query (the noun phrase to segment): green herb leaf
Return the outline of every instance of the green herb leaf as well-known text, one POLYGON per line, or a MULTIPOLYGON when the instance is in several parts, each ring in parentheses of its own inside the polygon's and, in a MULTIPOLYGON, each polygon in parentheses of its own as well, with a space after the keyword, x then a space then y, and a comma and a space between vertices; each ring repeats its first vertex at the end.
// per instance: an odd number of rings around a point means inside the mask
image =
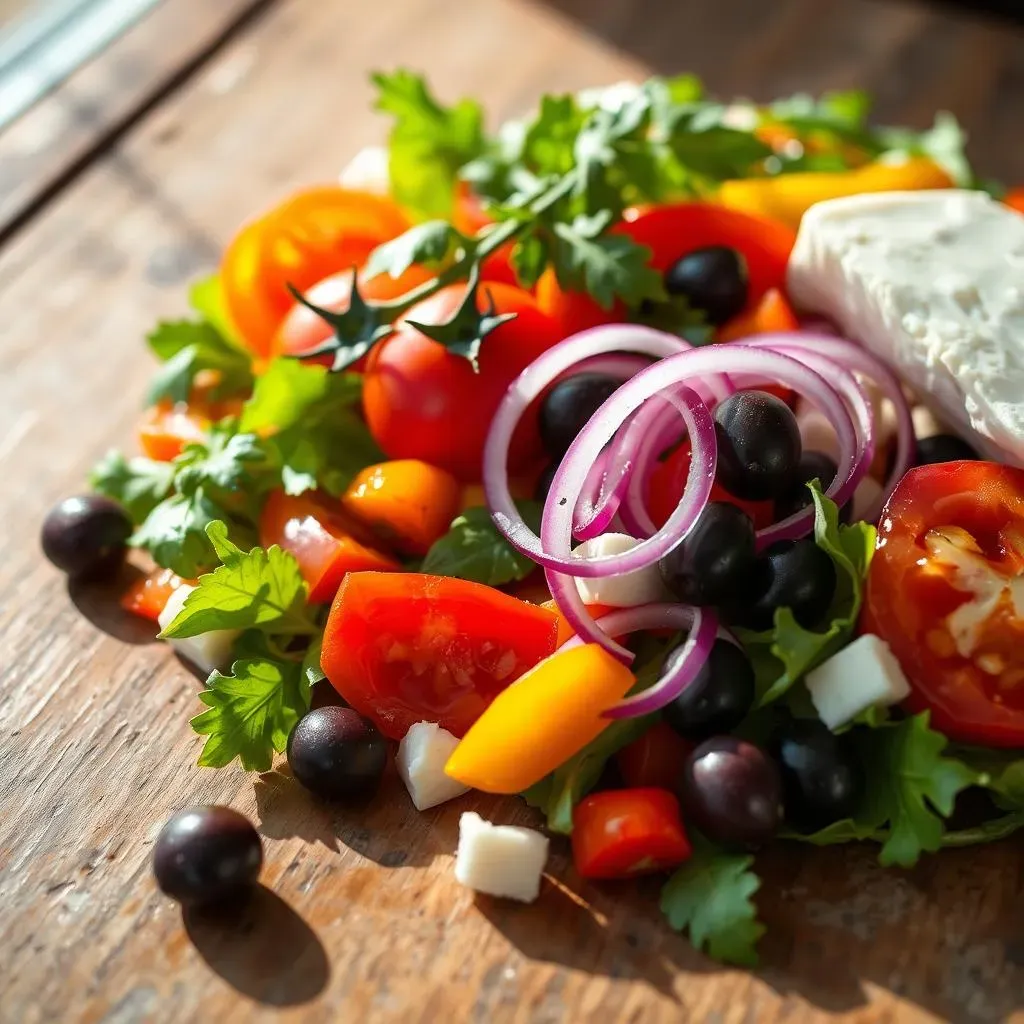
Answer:
POLYGON ((147 399, 152 404, 164 399, 175 401, 187 401, 196 375, 203 370, 218 371, 221 380, 211 394, 216 398, 246 393, 251 386, 253 379, 250 355, 227 341, 214 326, 204 321, 181 321, 161 322, 147 338, 150 348, 163 364, 153 379, 147 399))
POLYGON ((321 667, 322 641, 322 634, 318 634, 308 648, 302 662, 302 669, 305 682, 304 684, 307 691, 311 691, 313 686, 327 678, 321 667))
POLYGON ((127 459, 119 452, 111 450, 95 466, 90 476, 90 485, 95 491, 120 503, 136 525, 142 522, 158 504, 170 494, 173 485, 174 469, 170 463, 156 461, 140 457, 127 459))
POLYGON ((251 433, 235 433, 230 429, 213 429, 206 444, 191 444, 174 460, 175 486, 179 493, 189 495, 201 486, 211 495, 239 511, 246 508, 252 511, 258 506, 260 496, 270 489, 275 481, 266 450, 258 437, 251 433))
POLYGON ((444 217, 451 213, 460 168, 484 153, 486 142, 483 130, 483 112, 475 101, 465 99, 452 106, 444 106, 430 93, 423 78, 407 70, 400 69, 389 74, 377 73, 371 77, 378 89, 376 108, 396 118, 389 139, 389 173, 392 196, 404 207, 423 217, 444 217))
MULTIPOLYGON (((460 514, 453 522, 449 531, 431 546, 420 567, 421 572, 437 575, 455 577, 492 586, 499 586, 525 578, 536 569, 536 563, 512 547, 496 527, 487 508, 473 507, 460 514)), ((535 502, 522 502, 519 508, 530 525, 539 521, 541 506, 535 502)))
POLYGON ((760 880, 752 870, 753 859, 750 855, 724 853, 703 842, 697 842, 691 859, 673 874, 662 890, 660 908, 675 931, 687 931, 695 949, 705 950, 713 959, 744 966, 755 966, 758 962, 756 945, 766 928, 759 922, 752 898, 760 887, 760 880))
POLYGON ((837 586, 828 615, 829 626, 822 632, 807 630, 797 622, 788 607, 776 610, 774 629, 759 633, 739 629, 735 631, 754 665, 758 685, 758 706, 763 706, 781 697, 810 670, 821 664, 847 644, 852 637, 861 605, 863 585, 874 550, 876 531, 870 524, 861 522, 848 526, 839 524, 837 507, 813 482, 811 491, 815 506, 815 542, 832 560, 836 568, 837 586))
POLYGON ((205 531, 209 523, 225 517, 225 510, 208 496, 202 487, 188 495, 175 494, 155 506, 136 531, 130 541, 134 546, 146 549, 158 565, 169 569, 186 579, 195 578, 214 566, 215 560, 214 552, 205 531))
POLYGON ((953 114, 941 110, 936 115, 933 127, 923 132, 900 128, 889 128, 879 129, 879 136, 890 156, 927 156, 948 173, 957 187, 976 187, 976 180, 965 153, 966 135, 953 114))
POLYGON ((208 737, 198 762, 200 766, 223 768, 237 757, 246 771, 268 771, 272 765, 273 753, 283 751, 292 728, 308 708, 309 700, 301 665, 297 662, 249 658, 234 661, 230 675, 213 672, 199 698, 209 709, 190 720, 194 732, 208 737))
POLYGON ((370 255, 363 270, 367 280, 385 273, 397 279, 414 264, 427 265, 443 263, 457 248, 466 251, 471 247, 471 241, 464 236, 451 224, 442 220, 432 220, 414 226, 401 235, 377 247, 370 255))
POLYGON ((176 617, 160 635, 164 638, 177 639, 195 636, 214 630, 253 629, 280 635, 312 635, 317 631, 306 611, 307 589, 294 556, 274 545, 267 549, 256 547, 245 553, 229 540, 227 528, 223 522, 211 522, 206 532, 222 565, 210 574, 201 576, 176 617))
POLYGON ((245 348, 241 342, 227 312, 220 275, 213 274, 193 283, 189 290, 189 304, 202 320, 213 326, 224 340, 244 352, 245 348))

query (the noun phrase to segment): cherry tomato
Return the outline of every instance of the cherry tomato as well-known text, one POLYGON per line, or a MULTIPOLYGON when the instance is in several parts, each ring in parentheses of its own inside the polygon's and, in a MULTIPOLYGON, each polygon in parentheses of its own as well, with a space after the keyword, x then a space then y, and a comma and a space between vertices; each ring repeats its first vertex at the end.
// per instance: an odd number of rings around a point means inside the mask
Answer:
POLYGON ((573 813, 572 850, 577 872, 584 878, 601 879, 626 878, 663 871, 679 865, 690 857, 692 849, 683 827, 677 798, 668 790, 653 788, 606 790, 589 795, 578 804, 573 813))
POLYGON ((300 572, 310 588, 309 600, 313 602, 327 602, 333 598, 346 573, 370 570, 391 570, 400 568, 399 563, 389 556, 363 544, 347 531, 339 509, 332 510, 326 502, 311 495, 290 496, 276 490, 269 497, 262 512, 259 525, 260 541, 264 547, 276 544, 296 557, 300 572))
POLYGON ((1024 214, 1024 185, 1010 190, 1007 194, 1004 199, 1005 204, 1018 211, 1024 214))
POLYGON ((932 726, 954 739, 994 746, 1024 746, 1024 617, 1016 611, 1024 586, 1024 470, 987 462, 967 461, 920 466, 904 476, 881 514, 878 543, 867 580, 862 628, 887 640, 913 689, 908 704, 914 710, 930 709, 932 726))
MULTIPOLYGON (((331 337, 334 333, 327 321, 301 303, 295 303, 285 316, 275 334, 272 346, 272 355, 297 355, 309 351, 331 337)), ((385 273, 367 279, 361 270, 359 274, 359 288, 361 296, 369 302, 384 302, 401 296, 433 276, 424 266, 412 265, 396 279, 385 273)), ((313 304, 334 312, 341 312, 348 308, 351 292, 352 270, 346 269, 321 280, 305 293, 306 298, 313 304)), ((325 356, 325 361, 329 366, 330 358, 325 356)))
MULTIPOLYGON (((561 337, 555 322, 540 311, 529 293, 496 282, 482 287, 478 297, 482 306, 490 295, 498 313, 516 313, 516 318, 497 327, 482 343, 477 373, 469 362, 406 323, 369 353, 363 393, 364 414, 374 439, 391 459, 416 458, 440 467, 469 482, 481 479, 483 447, 492 417, 513 378, 561 337)), ((452 316, 464 296, 465 285, 449 286, 407 312, 407 319, 427 323, 443 323, 452 316)), ((527 466, 540 452, 536 412, 532 409, 524 418, 511 450, 510 467, 513 471, 527 466)))
POLYGON ((131 613, 152 621, 156 622, 172 593, 186 581, 170 570, 159 568, 149 574, 136 580, 121 598, 121 607, 131 613))
POLYGON ((516 599, 487 586, 451 578, 409 573, 359 572, 346 576, 332 605, 323 640, 322 669, 343 698, 359 712, 372 719, 386 736, 398 740, 416 721, 433 721, 461 738, 502 690, 554 651, 557 628, 556 618, 550 611, 516 599))
POLYGON ((148 458, 158 461, 173 461, 189 444, 205 442, 211 422, 208 417, 190 407, 185 403, 174 403, 164 400, 146 410, 138 427, 138 438, 141 449, 148 458))
POLYGON ((275 333, 294 303, 288 284, 303 291, 332 274, 361 265, 376 246, 402 233, 410 225, 405 215, 391 199, 330 184, 301 191, 241 229, 226 250, 219 270, 227 311, 245 343, 260 357, 270 354, 275 333))
POLYGON ((719 329, 714 340, 718 342, 727 342, 766 333, 793 331, 799 329, 799 321, 781 290, 777 288, 770 288, 764 294, 756 306, 730 320, 719 329))
MULTIPOLYGON (((655 468, 650 477, 648 493, 648 510, 655 524, 661 528, 677 506, 682 496, 690 466, 691 454, 689 443, 684 442, 655 468)), ((728 502, 742 509, 752 520, 757 530, 771 525, 775 520, 773 504, 769 501, 745 501, 735 497, 727 491, 717 481, 713 484, 710 501, 728 502)))
POLYGON ((619 751, 615 758, 623 780, 629 788, 652 787, 676 792, 681 782, 685 760, 692 751, 694 745, 681 738, 666 722, 658 722, 640 737, 619 751))
POLYGON ((536 293, 538 305, 542 310, 556 320, 563 335, 567 337, 580 331, 604 324, 625 320, 625 311, 620 305, 611 310, 605 310, 587 293, 562 290, 553 269, 547 268, 537 282, 536 293))

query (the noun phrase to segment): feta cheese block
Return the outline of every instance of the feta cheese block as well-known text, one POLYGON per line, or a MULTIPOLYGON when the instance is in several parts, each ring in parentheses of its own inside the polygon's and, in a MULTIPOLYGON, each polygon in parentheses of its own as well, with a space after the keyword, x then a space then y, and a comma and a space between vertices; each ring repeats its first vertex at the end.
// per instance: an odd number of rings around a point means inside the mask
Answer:
POLYGON ((472 811, 461 814, 459 840, 455 866, 455 878, 462 884, 478 892, 532 903, 539 894, 541 878, 548 854, 549 840, 538 831, 522 827, 493 825, 472 811))
MULTIPOLYGON (((208 675, 213 671, 226 668, 232 660, 232 646, 240 631, 234 630, 213 630, 194 637, 179 639, 171 639, 167 641, 180 656, 208 675)), ((181 611, 186 599, 195 587, 184 583, 172 593, 158 617, 158 622, 161 630, 166 629, 181 611)))
MULTIPOLYGON (((614 607, 633 607, 667 599, 667 592, 657 565, 653 565, 636 571, 617 575, 597 578, 576 578, 577 588, 586 604, 602 604, 614 607)), ((583 542, 574 551, 574 555, 583 558, 590 558, 621 554, 629 551, 642 542, 626 534, 607 533, 583 542)))
POLYGON ((898 662, 885 640, 871 634, 864 634, 806 676, 806 685, 819 716, 827 727, 834 729, 848 722, 862 712, 874 706, 891 706, 904 700, 910 694, 910 687, 898 662))
POLYGON ((411 797, 416 808, 422 811, 455 798, 469 791, 468 787, 445 774, 444 767, 459 741, 455 736, 435 723, 423 721, 412 725, 400 742, 396 760, 397 770, 411 797))
POLYGON ((940 421, 946 421, 989 457, 1024 466, 1024 216, 980 193, 965 189, 856 195, 815 204, 804 216, 788 268, 788 291, 797 307, 829 317, 850 337, 880 357, 926 402, 940 421))

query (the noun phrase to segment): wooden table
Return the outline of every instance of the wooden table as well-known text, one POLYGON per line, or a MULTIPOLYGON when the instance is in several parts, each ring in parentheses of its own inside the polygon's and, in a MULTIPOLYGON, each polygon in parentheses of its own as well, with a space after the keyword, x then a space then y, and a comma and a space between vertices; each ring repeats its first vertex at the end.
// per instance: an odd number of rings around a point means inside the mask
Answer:
POLYGON ((479 94, 498 118, 521 110, 543 89, 567 89, 655 71, 695 70, 718 92, 765 98, 792 91, 863 86, 877 95, 879 117, 923 125, 937 106, 953 109, 972 131, 972 154, 984 173, 1024 181, 1024 37, 1008 25, 867 0, 552 0, 374 0, 170 0, 0 138, 0 839, 0 1021, 251 1021, 623 1021, 1002 1020, 1024 1004, 1021 843, 943 854, 906 873, 879 871, 869 850, 776 850, 763 859, 764 967, 756 974, 723 969, 696 955, 658 920, 655 890, 582 885, 558 844, 540 905, 528 908, 474 898, 451 879, 458 813, 472 806, 505 820, 530 821, 526 808, 481 797, 423 816, 413 812, 394 777, 371 812, 323 809, 282 773, 256 777, 194 768, 199 745, 187 722, 197 708, 195 678, 147 630, 118 616, 110 594, 69 588, 38 554, 38 523, 54 500, 81 489, 88 466, 110 446, 128 444, 151 365, 140 340, 157 317, 182 311, 185 282, 209 270, 238 222, 297 184, 331 177, 359 147, 380 139, 384 124, 369 110, 368 69, 402 64, 425 68, 442 95, 479 94), (254 817, 266 840, 265 888, 243 918, 229 925, 183 915, 155 890, 148 862, 154 835, 168 815, 185 804, 228 802, 254 817))

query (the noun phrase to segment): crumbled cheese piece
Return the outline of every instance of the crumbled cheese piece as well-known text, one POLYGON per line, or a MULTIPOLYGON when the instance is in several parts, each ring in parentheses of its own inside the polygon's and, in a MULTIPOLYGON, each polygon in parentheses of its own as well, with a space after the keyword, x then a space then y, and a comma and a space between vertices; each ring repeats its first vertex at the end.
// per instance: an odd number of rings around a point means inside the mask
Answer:
POLYGON ((476 891, 532 903, 539 894, 541 878, 548 854, 549 840, 538 831, 521 827, 493 825, 472 811, 461 814, 459 841, 455 867, 455 878, 462 884, 476 891))
MULTIPOLYGON (((667 592, 657 565, 652 565, 645 568, 627 573, 597 578, 577 578, 577 587, 586 604, 602 604, 614 607, 632 607, 665 600, 667 592)), ((642 542, 626 534, 606 533, 580 544, 573 553, 576 557, 591 558, 622 554, 634 548, 642 542)))
MULTIPOLYGON (((241 631, 235 630, 214 630, 196 636, 182 639, 172 639, 168 641, 177 654, 194 665, 207 675, 216 670, 225 668, 231 661, 233 644, 241 631)), ((184 583, 173 591, 159 615, 158 622, 161 630, 166 629, 181 611, 187 597, 196 587, 184 583)))
POLYGON ((399 744, 396 762, 398 772, 409 793, 416 808, 422 811, 455 798, 469 791, 468 787, 445 774, 444 767, 460 740, 435 723, 423 721, 412 725, 399 744))

